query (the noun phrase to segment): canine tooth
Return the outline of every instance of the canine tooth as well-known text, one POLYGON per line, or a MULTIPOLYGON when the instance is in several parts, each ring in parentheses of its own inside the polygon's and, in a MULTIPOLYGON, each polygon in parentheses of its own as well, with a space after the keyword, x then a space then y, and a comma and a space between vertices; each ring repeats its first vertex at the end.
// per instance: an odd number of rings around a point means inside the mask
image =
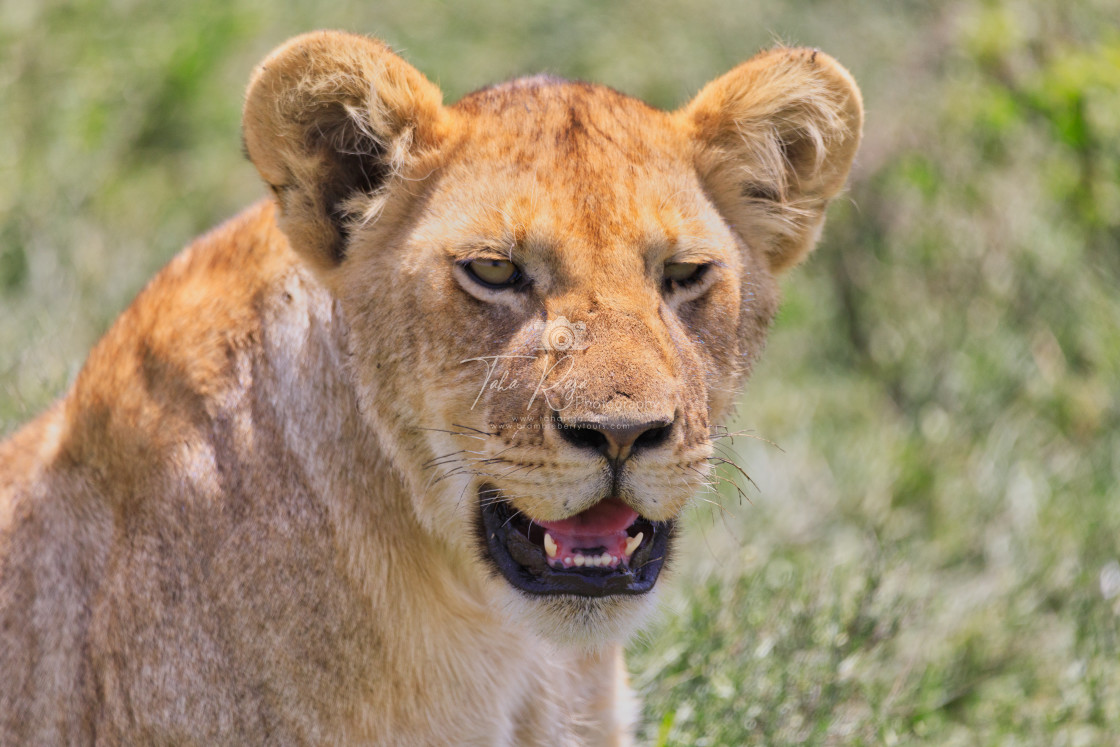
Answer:
POLYGON ((585 560, 584 556, 580 555, 575 555, 573 561, 575 565, 581 567, 585 564, 585 560))
POLYGON ((625 551, 626 556, 629 557, 641 543, 644 537, 644 533, 640 532, 632 537, 630 537, 626 540, 625 551))
POLYGON ((556 543, 549 533, 546 532, 544 536, 544 548, 548 557, 553 558, 556 556, 558 548, 556 543))

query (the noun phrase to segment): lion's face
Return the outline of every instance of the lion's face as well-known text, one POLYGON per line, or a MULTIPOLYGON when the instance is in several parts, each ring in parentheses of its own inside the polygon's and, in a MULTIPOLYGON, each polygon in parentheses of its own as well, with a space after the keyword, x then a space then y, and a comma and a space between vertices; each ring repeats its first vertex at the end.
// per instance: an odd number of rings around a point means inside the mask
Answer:
MULTIPOLYGON (((608 89, 537 77, 483 90, 445 110, 414 70, 366 40, 340 36, 318 50, 325 59, 342 43, 369 47, 339 59, 353 77, 384 75, 383 86, 356 86, 357 100, 377 89, 384 99, 359 106, 360 116, 392 119, 353 125, 354 105, 330 116, 330 106, 345 98, 336 74, 329 97, 306 86, 307 74, 288 76, 313 97, 298 114, 323 110, 316 128, 327 139, 300 152, 254 132, 254 82, 246 112, 249 152, 277 192, 294 246, 308 253, 339 301, 363 408, 411 490, 418 519, 442 541, 467 578, 505 601, 508 610, 556 639, 588 643, 620 636, 632 626, 667 559, 678 516, 709 477, 710 438, 762 344, 778 298, 773 274, 811 247, 825 203, 844 179, 859 119, 841 119, 855 94, 794 98, 772 122, 743 100, 742 81, 716 81, 682 112, 664 113, 608 89), (838 168, 826 141, 844 135, 838 168), (358 52, 378 57, 377 67, 354 63, 358 52), (833 123, 832 136, 816 118, 833 123)), ((760 68, 821 70, 821 62, 787 55, 760 68)), ((287 60, 282 49, 266 66, 305 65, 308 55, 287 60)), ((776 85, 754 71, 755 88, 776 85)), ((833 84, 848 80, 827 67, 833 84)))
POLYGON ((367 383, 370 406, 390 409, 410 450, 425 457, 415 490, 421 518, 491 570, 532 606, 578 597, 580 609, 614 609, 622 597, 651 591, 668 552, 675 520, 708 476, 709 427, 722 413, 775 308, 773 282, 768 269, 736 239, 705 195, 691 162, 688 144, 671 126, 668 115, 606 90, 544 81, 485 92, 458 105, 469 125, 424 196, 422 213, 397 248, 356 240, 353 259, 389 270, 378 280, 356 272, 343 297, 352 304, 358 369, 376 373, 367 383), (510 116, 530 105, 532 117, 510 116), (394 309, 417 310, 403 320, 394 309))

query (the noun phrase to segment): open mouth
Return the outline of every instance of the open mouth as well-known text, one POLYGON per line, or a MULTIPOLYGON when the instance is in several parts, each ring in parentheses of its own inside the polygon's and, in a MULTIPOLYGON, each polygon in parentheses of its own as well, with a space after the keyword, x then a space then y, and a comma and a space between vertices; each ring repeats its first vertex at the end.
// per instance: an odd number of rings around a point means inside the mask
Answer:
POLYGON ((537 595, 564 594, 595 597, 617 594, 640 594, 648 592, 655 584, 669 548, 674 522, 653 522, 642 517, 619 500, 611 497, 570 518, 555 522, 533 521, 514 509, 505 500, 492 500, 498 491, 491 486, 484 486, 480 492, 480 526, 487 555, 506 579, 516 588, 537 595))

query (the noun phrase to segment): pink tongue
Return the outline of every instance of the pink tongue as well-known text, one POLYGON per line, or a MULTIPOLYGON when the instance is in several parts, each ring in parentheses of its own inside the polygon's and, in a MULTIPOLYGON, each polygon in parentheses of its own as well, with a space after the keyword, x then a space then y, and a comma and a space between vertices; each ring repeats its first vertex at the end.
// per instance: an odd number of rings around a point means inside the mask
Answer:
POLYGON ((586 539, 597 537, 608 537, 624 531, 638 518, 638 513, 617 499, 612 498, 603 501, 573 517, 558 521, 538 521, 537 523, 553 534, 568 537, 586 539))
POLYGON ((555 548, 553 564, 570 567, 576 556, 590 551, 593 557, 601 557, 601 552, 615 558, 613 567, 619 563, 627 564, 629 556, 625 552, 628 537, 626 530, 638 517, 638 513, 616 499, 607 499, 571 518, 553 522, 543 521, 537 522, 551 535, 555 548))

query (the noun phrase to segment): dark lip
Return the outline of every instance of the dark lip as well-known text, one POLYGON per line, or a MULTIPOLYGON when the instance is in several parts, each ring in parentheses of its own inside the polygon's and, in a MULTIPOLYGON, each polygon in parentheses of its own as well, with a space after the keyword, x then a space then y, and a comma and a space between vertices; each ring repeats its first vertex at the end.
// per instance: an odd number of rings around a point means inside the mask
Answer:
POLYGON ((675 521, 655 522, 640 517, 634 526, 651 534, 635 551, 628 566, 615 569, 593 568, 556 569, 548 564, 542 547, 531 539, 514 522, 514 511, 506 501, 481 500, 481 496, 495 496, 498 492, 493 486, 483 485, 479 492, 478 528, 486 560, 515 588, 532 595, 570 595, 586 597, 602 597, 614 595, 638 595, 648 593, 655 584, 670 548, 675 521))

